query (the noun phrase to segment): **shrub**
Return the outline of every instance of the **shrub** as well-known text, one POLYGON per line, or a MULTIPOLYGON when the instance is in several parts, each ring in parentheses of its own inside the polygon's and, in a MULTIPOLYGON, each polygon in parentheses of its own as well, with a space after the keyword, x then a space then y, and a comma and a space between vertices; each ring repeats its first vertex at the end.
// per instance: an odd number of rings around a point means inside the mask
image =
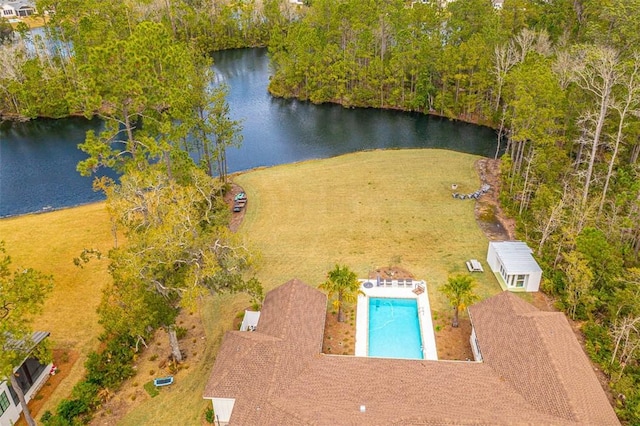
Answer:
POLYGON ((50 420, 53 416, 53 415, 50 410, 46 410, 42 415, 41 418, 41 422, 45 423, 50 420))
POLYGON ((585 323, 582 329, 585 336, 585 347, 586 351, 591 358, 603 366, 608 365, 611 357, 611 348, 612 346, 610 337, 606 328, 596 322, 590 321, 585 323))
POLYGON ((185 327, 177 326, 175 327, 176 335, 177 339, 180 340, 184 338, 187 334, 187 330, 185 327))
POLYGON ((205 410, 205 420, 209 423, 213 424, 215 419, 214 412, 212 408, 207 408, 209 409, 205 410))
POLYGON ((116 390, 124 380, 130 377, 135 373, 132 364, 134 353, 133 348, 134 340, 127 336, 121 336, 108 341, 105 349, 101 353, 91 352, 85 364, 87 371, 86 381, 106 389, 116 390))
POLYGON ((63 400, 58 406, 57 413, 60 418, 67 421, 69 424, 73 424, 74 419, 86 414, 90 411, 91 407, 84 401, 78 398, 70 400, 63 400))
POLYGON ((46 412, 42 415, 41 421, 44 426, 72 426, 72 422, 65 419, 64 419, 58 415, 52 415, 50 411, 48 416, 45 419, 45 415, 48 413, 46 412))

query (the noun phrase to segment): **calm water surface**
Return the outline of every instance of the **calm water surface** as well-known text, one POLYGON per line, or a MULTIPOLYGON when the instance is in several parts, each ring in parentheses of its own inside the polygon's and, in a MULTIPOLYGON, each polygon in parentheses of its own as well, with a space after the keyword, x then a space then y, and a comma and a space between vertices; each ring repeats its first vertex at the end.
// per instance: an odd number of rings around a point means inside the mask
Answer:
MULTIPOLYGON (((273 99, 266 91, 270 73, 266 49, 241 49, 216 53, 214 59, 218 81, 226 83, 231 88, 228 99, 233 119, 242 120, 244 141, 240 148, 231 148, 228 153, 228 168, 232 172, 299 161, 314 158, 324 158, 361 150, 389 148, 443 148, 485 156, 493 156, 496 143, 496 133, 488 128, 410 113, 369 109, 345 109, 336 105, 314 105, 293 100, 273 99)), ((99 200, 104 196, 91 190, 91 178, 80 176, 76 171, 76 164, 86 156, 76 146, 84 140, 86 130, 98 130, 101 122, 75 119, 37 120, 25 123, 3 123, 0 127, 0 217, 76 205, 99 200)))

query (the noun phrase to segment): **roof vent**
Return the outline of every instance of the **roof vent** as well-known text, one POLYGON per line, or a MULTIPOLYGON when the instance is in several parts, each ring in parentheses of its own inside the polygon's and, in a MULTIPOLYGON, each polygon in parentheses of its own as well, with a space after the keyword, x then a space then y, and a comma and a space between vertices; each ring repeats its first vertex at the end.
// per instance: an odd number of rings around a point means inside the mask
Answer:
POLYGON ((361 405, 360 408, 360 412, 364 413, 366 411, 366 407, 365 405, 361 405))

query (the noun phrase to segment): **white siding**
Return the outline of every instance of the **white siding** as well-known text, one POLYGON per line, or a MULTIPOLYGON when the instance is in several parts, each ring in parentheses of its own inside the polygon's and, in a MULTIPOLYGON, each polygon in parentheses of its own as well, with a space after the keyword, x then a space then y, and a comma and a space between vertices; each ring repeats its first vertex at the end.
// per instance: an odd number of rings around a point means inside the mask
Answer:
POLYGON ((487 254, 487 261, 493 272, 502 276, 509 289, 531 292, 538 291, 542 275, 542 271, 533 256, 532 251, 524 242, 516 241, 507 241, 505 242, 490 242, 487 254), (514 285, 519 276, 526 276, 525 282, 525 286, 519 288, 514 285))
POLYGON ((245 310, 245 314, 239 331, 247 331, 249 330, 254 331, 257 326, 259 321, 260 315, 260 311, 253 311, 245 310))
POLYGON ((233 409, 235 402, 235 398, 212 398, 213 407, 215 418, 215 420, 220 422, 220 424, 225 424, 229 422, 233 409))
POLYGON ((490 267, 492 271, 497 272, 499 271, 499 265, 494 243, 490 242, 489 245, 487 255, 487 262, 490 267))
POLYGON ((17 407, 14 403, 12 398, 6 381, 1 383, 0 384, 0 396, 5 393, 9 401, 9 406, 4 413, 0 417, 0 425, 5 426, 13 425, 18 419, 21 413, 21 409, 17 407))
MULTIPOLYGON (((17 420, 22 412, 22 408, 19 404, 15 405, 9 391, 7 382, 3 381, 0 385, 0 396, 5 390, 10 402, 10 405, 6 412, 0 417, 0 426, 9 426, 14 424, 17 420)), ((25 394, 25 400, 29 402, 48 379, 53 364, 49 363, 43 370, 37 378, 35 378, 32 386, 25 394)))
POLYGON ((475 328, 472 328, 472 332, 470 338, 470 342, 475 361, 481 362, 482 361, 482 357, 478 344, 477 337, 475 332, 475 328))

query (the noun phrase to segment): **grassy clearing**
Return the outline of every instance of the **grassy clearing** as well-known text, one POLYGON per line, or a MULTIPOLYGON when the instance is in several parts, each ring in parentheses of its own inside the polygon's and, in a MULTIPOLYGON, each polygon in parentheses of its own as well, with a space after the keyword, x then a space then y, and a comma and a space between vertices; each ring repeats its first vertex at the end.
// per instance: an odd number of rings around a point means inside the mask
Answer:
POLYGON ((0 240, 4 240, 15 267, 31 267, 54 276, 54 290, 46 302, 43 314, 38 317, 34 325, 35 329, 50 331, 54 347, 79 352, 80 356, 69 375, 60 385, 44 409, 51 409, 62 398, 69 394, 74 384, 80 379, 84 372, 83 364, 89 351, 98 346, 97 337, 102 329, 97 322, 96 308, 99 302, 102 288, 110 278, 106 270, 106 260, 92 261, 82 269, 73 265, 73 258, 78 256, 84 248, 95 248, 106 254, 113 244, 107 215, 103 202, 69 209, 0 220, 0 240))
MULTIPOLYGON (((314 286, 323 281, 327 272, 337 263, 346 264, 364 278, 375 267, 397 265, 412 272, 416 277, 427 281, 432 310, 448 310, 446 301, 437 290, 451 272, 466 272, 465 261, 470 258, 485 259, 488 241, 475 222, 473 201, 452 199, 451 183, 458 184, 458 192, 472 192, 480 186, 473 163, 480 157, 439 150, 401 150, 356 153, 325 160, 317 160, 252 171, 234 177, 234 181, 243 187, 249 196, 248 209, 239 232, 263 255, 257 276, 268 290, 296 277, 314 286)), ((210 342, 202 364, 192 366, 183 377, 179 377, 170 393, 163 393, 139 406, 118 424, 124 425, 155 424, 160 417, 167 424, 199 424, 207 404, 200 399, 222 335, 231 327, 233 316, 247 305, 247 297, 226 295, 215 299, 201 310, 210 342)), ((492 273, 475 274, 479 284, 478 293, 483 298, 501 291, 492 273)))
MULTIPOLYGON (((236 176, 234 180, 245 189, 249 198, 248 209, 239 233, 263 255, 257 275, 268 291, 296 276, 312 285, 318 285, 335 263, 345 264, 363 277, 376 267, 401 266, 427 282, 432 309, 441 311, 447 309, 446 301, 437 290, 451 272, 466 272, 465 261, 470 258, 485 259, 488 241, 474 221, 474 202, 451 198, 451 184, 458 184, 458 192, 472 192, 480 186, 473 164, 480 157, 439 150, 398 150, 366 152, 252 171, 236 176)), ((108 279, 105 262, 92 262, 83 270, 76 268, 71 261, 85 247, 96 247, 106 253, 112 243, 107 216, 99 204, 69 210, 0 221, 0 238, 4 239, 17 264, 29 265, 55 275, 57 287, 36 327, 50 329, 55 342, 82 351, 83 355, 95 346, 99 328, 95 311, 102 287, 108 279)), ((201 397, 223 333, 230 328, 235 314, 247 306, 247 296, 225 295, 205 300, 200 311, 208 342, 203 360, 178 373, 175 384, 162 390, 158 396, 143 402, 118 423, 124 425, 157 424, 160 418, 164 424, 200 425, 207 403, 201 397)), ((501 291, 492 273, 474 274, 478 280, 480 297, 485 297, 501 291)), ((67 388, 55 394, 65 396, 82 373, 81 369, 69 381, 67 388)))
MULTIPOLYGON (((456 183, 460 193, 475 191, 480 185, 473 164, 479 157, 440 150, 396 150, 357 153, 330 159, 307 162, 259 170, 237 176, 234 180, 248 192, 249 206, 241 231, 263 254, 263 266, 258 276, 267 288, 275 287, 295 276, 313 285, 320 283, 335 263, 346 264, 363 277, 377 267, 394 265, 401 266, 428 282, 433 308, 442 310, 444 301, 436 290, 451 272, 466 272, 465 261, 470 258, 485 259, 488 241, 475 222, 473 201, 452 199, 451 184, 456 183)), ((479 292, 483 298, 500 290, 491 273, 475 274, 479 282, 479 292)))

